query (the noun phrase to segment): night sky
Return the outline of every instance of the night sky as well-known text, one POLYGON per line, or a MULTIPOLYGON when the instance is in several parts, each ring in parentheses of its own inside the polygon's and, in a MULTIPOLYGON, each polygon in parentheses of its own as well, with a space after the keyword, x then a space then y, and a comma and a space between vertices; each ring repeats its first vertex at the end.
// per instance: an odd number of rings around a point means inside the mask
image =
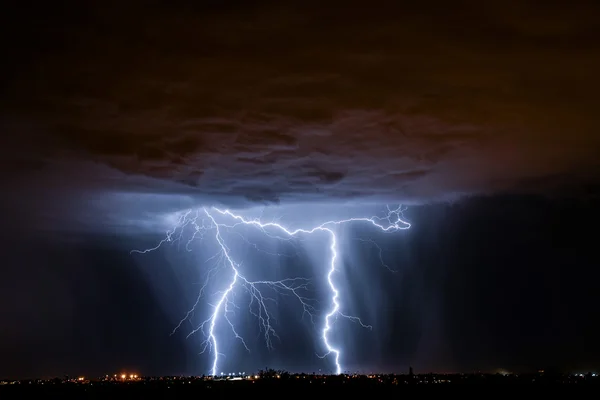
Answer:
MULTIPOLYGON (((340 287, 347 310, 373 326, 372 332, 340 320, 333 336, 342 349, 345 369, 355 371, 406 372, 410 364, 416 371, 531 370, 552 367, 569 371, 600 370, 599 269, 596 228, 600 223, 600 120, 597 113, 600 88, 600 4, 592 1, 551 2, 461 1, 445 4, 387 1, 302 2, 246 1, 51 2, 45 5, 6 1, 0 8, 2 52, 0 98, 0 223, 0 377, 112 374, 126 370, 148 375, 209 373, 210 355, 200 355, 202 337, 185 338, 192 326, 169 335, 194 302, 203 261, 215 253, 203 244, 190 253, 171 245, 149 255, 129 254, 132 249, 154 247, 182 210, 215 205, 249 213, 259 207, 295 227, 345 215, 385 213, 386 204, 405 204, 409 230, 384 235, 362 224, 340 228, 340 287)), ((257 338, 257 323, 240 312, 237 319, 252 352, 229 340, 223 371, 253 371, 267 367, 310 372, 332 372, 331 360, 321 360, 318 333, 293 302, 283 301, 275 310, 279 338, 270 351, 257 338)), ((248 271, 262 271, 269 279, 289 274, 315 278, 314 299, 327 303, 322 264, 328 250, 324 238, 310 237, 296 245, 294 257, 266 257, 239 241, 231 247, 248 271)), ((262 246, 274 246, 269 239, 250 231, 248 238, 262 246)))

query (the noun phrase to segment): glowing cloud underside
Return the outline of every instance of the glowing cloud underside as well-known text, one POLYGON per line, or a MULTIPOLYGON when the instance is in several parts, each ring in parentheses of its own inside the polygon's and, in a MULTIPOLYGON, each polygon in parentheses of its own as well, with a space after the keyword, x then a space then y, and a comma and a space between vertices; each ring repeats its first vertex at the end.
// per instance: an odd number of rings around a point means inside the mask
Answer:
POLYGON ((204 293, 205 288, 218 271, 224 268, 230 271, 230 279, 217 294, 217 302, 212 305, 212 314, 190 332, 188 337, 201 331, 205 338, 202 344, 202 353, 208 350, 214 355, 210 373, 216 376, 220 357, 219 346, 219 339, 215 330, 220 321, 228 324, 235 337, 250 351, 243 338, 236 330, 233 322, 230 318, 234 309, 240 309, 235 303, 235 289, 242 286, 250 296, 249 312, 257 318, 267 346, 272 347, 272 337, 277 337, 277 333, 272 326, 268 303, 275 300, 263 294, 265 288, 269 288, 279 293, 292 294, 303 308, 304 314, 308 314, 312 321, 316 310, 312 302, 305 293, 309 282, 306 278, 293 278, 276 281, 252 281, 243 276, 239 269, 241 261, 235 259, 222 234, 225 230, 234 232, 242 225, 254 227, 260 232, 275 240, 286 240, 301 235, 326 234, 329 238, 329 257, 327 280, 331 295, 331 305, 324 317, 321 338, 325 348, 325 354, 318 356, 322 358, 332 355, 337 375, 343 371, 340 362, 341 350, 330 343, 329 336, 336 318, 341 317, 358 323, 363 327, 371 329, 357 317, 342 313, 339 292, 334 281, 338 256, 338 241, 335 230, 336 226, 352 223, 367 223, 384 232, 393 232, 410 228, 410 224, 403 219, 403 208, 400 206, 394 209, 388 207, 386 217, 361 217, 338 220, 330 220, 309 229, 290 229, 276 222, 262 222, 258 219, 250 219, 232 211, 215 208, 205 208, 187 211, 180 216, 175 227, 166 233, 166 237, 154 247, 144 250, 132 250, 132 253, 144 254, 158 249, 166 243, 182 242, 189 229, 193 232, 186 242, 186 249, 191 250, 190 245, 194 240, 203 238, 206 233, 211 232, 218 243, 217 254, 209 259, 215 262, 215 266, 207 272, 207 278, 199 292, 196 302, 172 332, 175 333, 194 313, 204 293))

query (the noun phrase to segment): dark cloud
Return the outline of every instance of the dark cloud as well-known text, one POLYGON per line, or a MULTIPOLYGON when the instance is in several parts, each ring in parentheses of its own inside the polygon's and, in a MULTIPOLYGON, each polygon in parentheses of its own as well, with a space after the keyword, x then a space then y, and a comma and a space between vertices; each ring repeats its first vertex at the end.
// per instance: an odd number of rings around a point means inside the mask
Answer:
POLYGON ((305 2, 297 7, 273 2, 202 2, 197 4, 156 2, 104 3, 93 8, 72 4, 60 10, 54 3, 38 10, 13 9, 5 21, 15 43, 9 48, 3 106, 5 119, 13 124, 4 130, 26 150, 16 153, 14 143, 3 147, 11 168, 42 176, 56 170, 57 159, 64 169, 77 170, 78 182, 65 182, 73 173, 59 176, 63 186, 155 191, 259 202, 280 202, 338 198, 356 198, 417 202, 443 200, 467 194, 545 189, 596 178, 600 147, 596 110, 599 66, 597 8, 593 2, 522 3, 509 7, 503 2, 458 1, 444 6, 406 5, 386 1, 366 4, 305 2))

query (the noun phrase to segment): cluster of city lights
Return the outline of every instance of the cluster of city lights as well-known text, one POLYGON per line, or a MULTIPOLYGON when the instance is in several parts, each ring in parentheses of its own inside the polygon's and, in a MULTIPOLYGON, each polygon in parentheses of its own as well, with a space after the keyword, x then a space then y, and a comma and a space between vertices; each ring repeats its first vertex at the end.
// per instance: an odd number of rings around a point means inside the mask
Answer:
MULTIPOLYGON (((139 378, 141 377, 137 374, 132 374, 123 373, 119 374, 114 374, 113 377, 114 379, 129 380, 134 380, 139 378)), ((108 374, 107 376, 106 374, 106 378, 109 378, 108 374)))
POLYGON ((241 372, 235 373, 236 372, 228 373, 221 372, 220 375, 223 376, 245 376, 246 374, 245 372, 241 372))

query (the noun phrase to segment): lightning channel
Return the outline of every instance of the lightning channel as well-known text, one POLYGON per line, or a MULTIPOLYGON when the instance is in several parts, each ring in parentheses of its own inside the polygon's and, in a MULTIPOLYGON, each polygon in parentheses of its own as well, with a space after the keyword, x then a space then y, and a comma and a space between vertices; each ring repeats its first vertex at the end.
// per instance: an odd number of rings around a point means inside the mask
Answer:
MULTIPOLYGON (((364 328, 373 329, 370 325, 364 324, 360 318, 343 313, 339 291, 334 280, 338 262, 338 239, 335 228, 341 225, 353 223, 367 223, 384 232, 392 232, 409 229, 412 225, 405 220, 403 213, 406 209, 401 206, 393 209, 388 206, 386 216, 359 217, 336 220, 329 220, 311 228, 290 229, 277 222, 262 222, 259 218, 251 219, 233 211, 214 207, 186 211, 180 215, 175 225, 156 246, 143 250, 132 250, 131 253, 145 254, 157 250, 165 244, 181 243, 187 228, 191 227, 192 233, 185 244, 186 250, 191 251, 191 243, 195 240, 203 240, 206 233, 212 231, 219 250, 207 262, 213 261, 214 265, 209 269, 193 306, 179 322, 171 334, 176 332, 195 312, 211 279, 220 271, 225 270, 230 278, 223 289, 215 294, 217 298, 212 307, 211 315, 192 330, 186 337, 202 332, 204 339, 201 345, 201 353, 208 351, 213 355, 210 373, 216 377, 220 358, 225 355, 219 352, 219 341, 216 330, 221 317, 228 325, 235 338, 240 341, 246 350, 250 351, 244 339, 237 331, 231 317, 239 307, 235 301, 236 288, 243 288, 249 296, 248 311, 257 318, 267 347, 272 348, 272 338, 279 338, 273 326, 269 303, 277 304, 277 300, 264 294, 264 289, 268 288, 279 294, 291 294, 303 307, 303 315, 308 315, 313 323, 316 311, 315 305, 306 294, 311 281, 301 277, 272 281, 263 280, 251 281, 241 274, 240 262, 233 257, 222 232, 226 230, 236 233, 247 243, 259 250, 261 249, 235 230, 242 225, 254 227, 268 237, 277 240, 289 240, 300 235, 326 234, 329 240, 329 258, 327 264, 327 281, 330 292, 330 305, 323 318, 323 327, 320 335, 325 350, 324 354, 316 354, 321 358, 332 356, 336 374, 342 374, 341 349, 330 342, 330 334, 337 318, 344 318, 357 323, 364 328), (229 223, 223 222, 220 218, 229 219, 229 223)), ((390 269, 383 261, 381 249, 373 240, 365 240, 377 247, 382 265, 390 269)), ((286 255, 270 253, 279 256, 286 255)))

